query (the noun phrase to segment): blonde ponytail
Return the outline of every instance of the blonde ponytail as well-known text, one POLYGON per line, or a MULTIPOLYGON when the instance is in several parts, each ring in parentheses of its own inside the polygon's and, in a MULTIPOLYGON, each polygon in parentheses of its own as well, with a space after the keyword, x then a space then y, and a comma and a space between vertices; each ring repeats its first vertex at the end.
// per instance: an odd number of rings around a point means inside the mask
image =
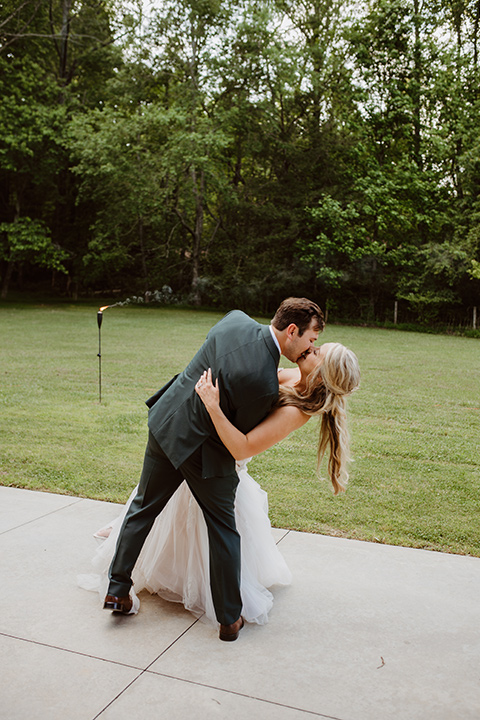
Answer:
POLYGON ((358 361, 354 353, 339 343, 334 343, 327 351, 323 360, 308 376, 305 389, 302 393, 294 387, 280 387, 278 406, 293 405, 309 416, 320 416, 320 426, 317 456, 317 470, 328 448, 329 449, 328 470, 335 495, 344 490, 348 479, 347 465, 350 459, 349 452, 349 435, 347 427, 346 404, 346 397, 359 387, 360 375, 358 361))

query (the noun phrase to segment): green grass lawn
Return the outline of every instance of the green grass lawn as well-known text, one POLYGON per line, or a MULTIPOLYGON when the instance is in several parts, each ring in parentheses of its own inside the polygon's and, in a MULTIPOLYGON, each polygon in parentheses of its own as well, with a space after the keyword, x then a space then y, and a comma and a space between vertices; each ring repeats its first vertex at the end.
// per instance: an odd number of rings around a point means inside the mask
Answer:
MULTIPOLYGON (((347 493, 334 498, 329 481, 315 476, 317 420, 312 421, 277 446, 251 461, 249 470, 269 494, 271 520, 276 526, 359 539, 480 556, 480 381, 480 341, 476 339, 329 325, 320 341, 340 341, 357 352, 362 370, 362 388, 349 400, 353 460, 347 493)), ((95 305, 5 305, 0 306, 0 463, 0 484, 123 502, 138 481, 147 434, 145 398, 185 366, 221 314, 180 309, 149 307, 121 307, 105 310, 102 328, 102 404, 98 400, 98 334, 95 305)))

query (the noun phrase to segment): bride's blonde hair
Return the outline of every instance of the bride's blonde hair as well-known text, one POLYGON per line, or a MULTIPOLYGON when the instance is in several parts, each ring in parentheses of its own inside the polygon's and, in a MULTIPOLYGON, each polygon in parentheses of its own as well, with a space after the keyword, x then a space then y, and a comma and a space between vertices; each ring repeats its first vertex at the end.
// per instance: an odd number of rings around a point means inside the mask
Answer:
POLYGON ((335 495, 344 490, 348 479, 347 464, 349 460, 349 438, 346 413, 346 397, 359 387, 360 375, 358 360, 353 352, 339 343, 332 343, 323 360, 307 377, 305 390, 301 392, 294 387, 280 386, 278 406, 293 405, 309 416, 320 416, 320 427, 317 457, 317 470, 329 446, 328 470, 335 495))

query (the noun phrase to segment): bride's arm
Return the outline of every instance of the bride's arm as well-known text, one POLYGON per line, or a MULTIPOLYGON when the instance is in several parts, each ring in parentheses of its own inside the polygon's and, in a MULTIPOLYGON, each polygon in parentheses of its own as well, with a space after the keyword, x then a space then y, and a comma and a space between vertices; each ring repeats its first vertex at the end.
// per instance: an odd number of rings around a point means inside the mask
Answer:
POLYGON ((219 392, 217 382, 213 386, 210 368, 202 377, 195 387, 197 393, 203 401, 221 440, 236 460, 242 460, 258 454, 272 446, 306 423, 309 417, 294 406, 284 406, 273 410, 266 419, 245 435, 234 426, 225 416, 219 405, 219 392))

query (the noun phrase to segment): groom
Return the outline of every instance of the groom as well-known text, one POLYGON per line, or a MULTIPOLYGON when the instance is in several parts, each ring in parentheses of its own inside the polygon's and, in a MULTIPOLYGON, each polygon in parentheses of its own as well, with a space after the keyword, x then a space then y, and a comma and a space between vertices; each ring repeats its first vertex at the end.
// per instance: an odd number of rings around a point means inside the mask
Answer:
POLYGON ((322 311, 314 302, 303 298, 288 298, 282 302, 269 326, 259 324, 240 311, 232 311, 212 328, 202 346, 185 370, 173 378, 146 402, 149 408, 149 436, 139 488, 124 520, 109 573, 110 583, 103 608, 127 614, 137 613, 139 604, 134 593, 130 593, 132 571, 145 540, 156 518, 184 479, 202 509, 208 530, 210 561, 210 581, 213 601, 220 628, 220 640, 235 641, 243 625, 240 589, 240 541, 235 522, 234 504, 238 479, 233 458, 221 442, 205 407, 195 391, 195 384, 206 369, 211 368, 213 377, 219 380, 221 406, 226 416, 242 433, 247 433, 267 415, 278 399, 278 362, 281 354, 293 362, 309 352, 324 326, 322 311))

